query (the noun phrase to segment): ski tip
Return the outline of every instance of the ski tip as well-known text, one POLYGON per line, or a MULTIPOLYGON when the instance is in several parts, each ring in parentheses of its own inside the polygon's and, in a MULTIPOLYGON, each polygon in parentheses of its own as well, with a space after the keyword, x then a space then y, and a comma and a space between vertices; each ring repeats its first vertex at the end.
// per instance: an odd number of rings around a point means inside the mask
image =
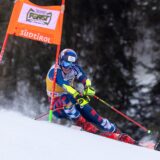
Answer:
POLYGON ((150 149, 154 149, 155 145, 155 143, 151 141, 147 141, 149 142, 139 142, 139 146, 145 147, 150 149))

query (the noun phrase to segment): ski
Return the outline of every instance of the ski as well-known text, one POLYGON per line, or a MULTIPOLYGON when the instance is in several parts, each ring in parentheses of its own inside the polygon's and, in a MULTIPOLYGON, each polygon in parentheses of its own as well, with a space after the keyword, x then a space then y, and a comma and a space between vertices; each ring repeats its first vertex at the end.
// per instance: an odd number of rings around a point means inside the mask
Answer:
POLYGON ((148 142, 139 142, 137 145, 141 147, 144 147, 149 149, 153 149, 154 151, 155 147, 155 143, 151 141, 146 141, 148 142))

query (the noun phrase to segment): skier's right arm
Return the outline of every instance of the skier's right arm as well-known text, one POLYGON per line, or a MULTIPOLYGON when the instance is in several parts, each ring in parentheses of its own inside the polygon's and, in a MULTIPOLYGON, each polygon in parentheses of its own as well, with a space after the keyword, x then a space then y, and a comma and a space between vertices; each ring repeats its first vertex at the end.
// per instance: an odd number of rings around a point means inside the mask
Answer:
POLYGON ((88 78, 87 77, 83 70, 79 65, 75 65, 74 69, 77 74, 76 75, 77 80, 83 84, 85 89, 84 88, 83 95, 86 96, 94 96, 95 94, 95 90, 92 86, 91 88, 91 80, 88 78))

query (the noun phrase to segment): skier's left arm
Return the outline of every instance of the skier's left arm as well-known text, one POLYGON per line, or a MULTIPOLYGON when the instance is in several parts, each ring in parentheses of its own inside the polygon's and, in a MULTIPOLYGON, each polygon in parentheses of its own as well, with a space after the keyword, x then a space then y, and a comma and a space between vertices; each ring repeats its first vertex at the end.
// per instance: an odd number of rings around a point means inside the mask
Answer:
POLYGON ((80 66, 76 66, 77 74, 77 80, 83 84, 85 89, 84 88, 83 95, 88 96, 94 96, 95 94, 95 90, 92 86, 91 80, 89 78, 88 79, 86 75, 80 66))

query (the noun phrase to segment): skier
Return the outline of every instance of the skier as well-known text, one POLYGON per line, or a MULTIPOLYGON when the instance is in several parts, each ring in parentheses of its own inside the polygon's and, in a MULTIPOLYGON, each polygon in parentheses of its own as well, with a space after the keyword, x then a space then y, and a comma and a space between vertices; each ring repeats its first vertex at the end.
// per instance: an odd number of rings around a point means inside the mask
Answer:
MULTIPOLYGON (((122 141, 127 143, 136 144, 136 141, 126 134, 120 132, 120 131, 116 126, 114 123, 112 123, 107 119, 100 116, 89 104, 89 97, 87 96, 94 96, 95 94, 95 89, 92 87, 91 82, 87 77, 80 66, 78 65, 77 60, 78 59, 77 54, 74 50, 70 49, 65 49, 61 51, 59 58, 59 62, 57 72, 55 93, 54 98, 55 96, 53 108, 54 110, 57 109, 53 113, 56 117, 61 118, 65 118, 73 121, 76 125, 80 126, 83 130, 106 137, 122 141), (83 92, 79 93, 73 86, 73 84, 75 80, 83 84, 84 88, 83 92)), ((52 65, 48 72, 46 79, 46 84, 47 94, 51 100, 52 93, 54 69, 55 65, 52 65)))

